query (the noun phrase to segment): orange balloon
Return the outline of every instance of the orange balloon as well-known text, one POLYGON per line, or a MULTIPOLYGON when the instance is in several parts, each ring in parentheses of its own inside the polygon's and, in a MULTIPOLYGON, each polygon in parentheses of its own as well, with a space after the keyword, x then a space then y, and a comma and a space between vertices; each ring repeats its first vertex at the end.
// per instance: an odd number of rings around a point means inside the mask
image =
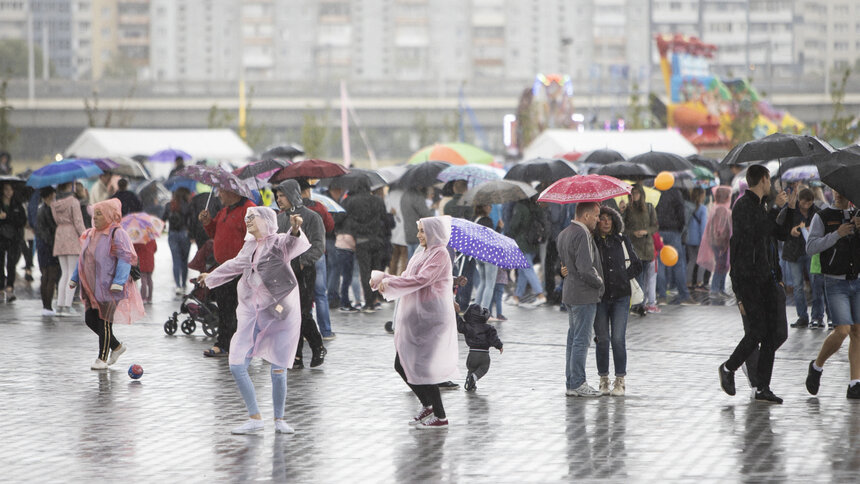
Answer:
POLYGON ((659 173, 655 179, 655 183, 654 185, 657 190, 664 191, 668 190, 673 187, 674 181, 674 176, 670 172, 664 171, 659 173))
POLYGON ((669 245, 664 245, 660 252, 660 258, 662 263, 666 266, 670 267, 675 265, 678 261, 678 254, 677 250, 673 247, 669 245))

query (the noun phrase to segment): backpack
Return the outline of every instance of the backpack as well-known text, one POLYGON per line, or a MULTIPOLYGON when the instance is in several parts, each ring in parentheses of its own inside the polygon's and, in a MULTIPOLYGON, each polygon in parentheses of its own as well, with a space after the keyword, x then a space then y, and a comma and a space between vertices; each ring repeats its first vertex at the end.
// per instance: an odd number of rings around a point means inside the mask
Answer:
POLYGON ((539 245, 547 240, 548 232, 546 222, 542 213, 537 213, 539 209, 538 207, 536 211, 533 207, 530 211, 530 218, 526 238, 529 243, 533 245, 539 245))

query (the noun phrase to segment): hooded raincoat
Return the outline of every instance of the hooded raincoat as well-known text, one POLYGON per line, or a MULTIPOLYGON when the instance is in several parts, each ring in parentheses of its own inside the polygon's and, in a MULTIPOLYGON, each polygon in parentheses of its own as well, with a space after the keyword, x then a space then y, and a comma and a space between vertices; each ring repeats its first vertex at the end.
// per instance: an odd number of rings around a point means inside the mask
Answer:
POLYGON ((121 202, 117 199, 109 199, 93 205, 93 212, 100 210, 110 223, 101 230, 94 228, 87 229, 80 237, 81 249, 77 267, 72 275, 71 280, 81 283, 81 298, 87 309, 98 309, 100 319, 108 322, 129 324, 145 315, 143 304, 138 290, 134 282, 129 276, 131 266, 137 264, 138 258, 128 233, 121 227, 121 202), (123 285, 122 291, 112 292, 110 288, 112 284, 123 285))
POLYGON ((287 368, 292 367, 300 334, 301 322, 300 299, 295 276, 289 262, 309 249, 311 245, 303 231, 297 236, 277 233, 277 220, 275 212, 267 207, 248 207, 246 216, 254 215, 263 237, 259 240, 250 234, 246 235, 244 245, 236 256, 220 265, 207 276, 205 283, 210 288, 219 286, 232 280, 238 275, 242 275, 238 285, 237 329, 230 343, 229 360, 230 365, 243 364, 246 358, 260 357, 273 364, 287 368))
POLYGON ((723 186, 713 187, 714 202, 710 208, 708 214, 707 222, 704 229, 696 263, 711 272, 728 273, 730 268, 729 245, 732 233, 731 187, 723 186))
POLYGON ((452 266, 447 246, 451 231, 451 216, 424 218, 420 220, 425 232, 427 244, 426 250, 413 256, 401 276, 394 276, 375 271, 370 283, 376 289, 381 281, 385 281, 384 297, 388 300, 399 299, 395 317, 395 347, 408 382, 414 385, 428 385, 458 378, 458 345, 456 319, 453 304, 453 285, 452 266))

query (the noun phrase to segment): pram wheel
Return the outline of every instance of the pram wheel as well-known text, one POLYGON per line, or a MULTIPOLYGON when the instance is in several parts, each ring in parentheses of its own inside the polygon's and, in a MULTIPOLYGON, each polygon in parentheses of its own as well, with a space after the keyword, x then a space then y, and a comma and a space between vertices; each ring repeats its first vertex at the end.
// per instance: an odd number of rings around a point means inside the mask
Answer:
POLYGON ((194 332, 196 328, 196 324, 193 320, 189 319, 187 319, 181 323, 181 329, 184 334, 189 335, 194 332))
POLYGON ((171 319, 168 320, 168 321, 164 323, 164 330, 167 335, 172 335, 176 332, 177 328, 177 324, 175 320, 171 319))
POLYGON ((217 326, 206 321, 202 321, 202 328, 205 335, 209 337, 216 337, 218 333, 217 326))

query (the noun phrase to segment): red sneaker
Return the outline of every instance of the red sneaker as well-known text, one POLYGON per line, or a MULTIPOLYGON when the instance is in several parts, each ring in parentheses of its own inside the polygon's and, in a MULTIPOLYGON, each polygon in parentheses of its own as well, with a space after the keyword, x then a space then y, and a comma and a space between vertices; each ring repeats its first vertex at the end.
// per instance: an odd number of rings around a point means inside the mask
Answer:
POLYGON ((416 429, 421 430, 427 430, 448 429, 448 419, 440 419, 434 416, 421 423, 416 425, 416 429))
POLYGON ((409 423, 409 425, 417 425, 424 422, 432 416, 433 416, 433 407, 424 407, 409 423))

